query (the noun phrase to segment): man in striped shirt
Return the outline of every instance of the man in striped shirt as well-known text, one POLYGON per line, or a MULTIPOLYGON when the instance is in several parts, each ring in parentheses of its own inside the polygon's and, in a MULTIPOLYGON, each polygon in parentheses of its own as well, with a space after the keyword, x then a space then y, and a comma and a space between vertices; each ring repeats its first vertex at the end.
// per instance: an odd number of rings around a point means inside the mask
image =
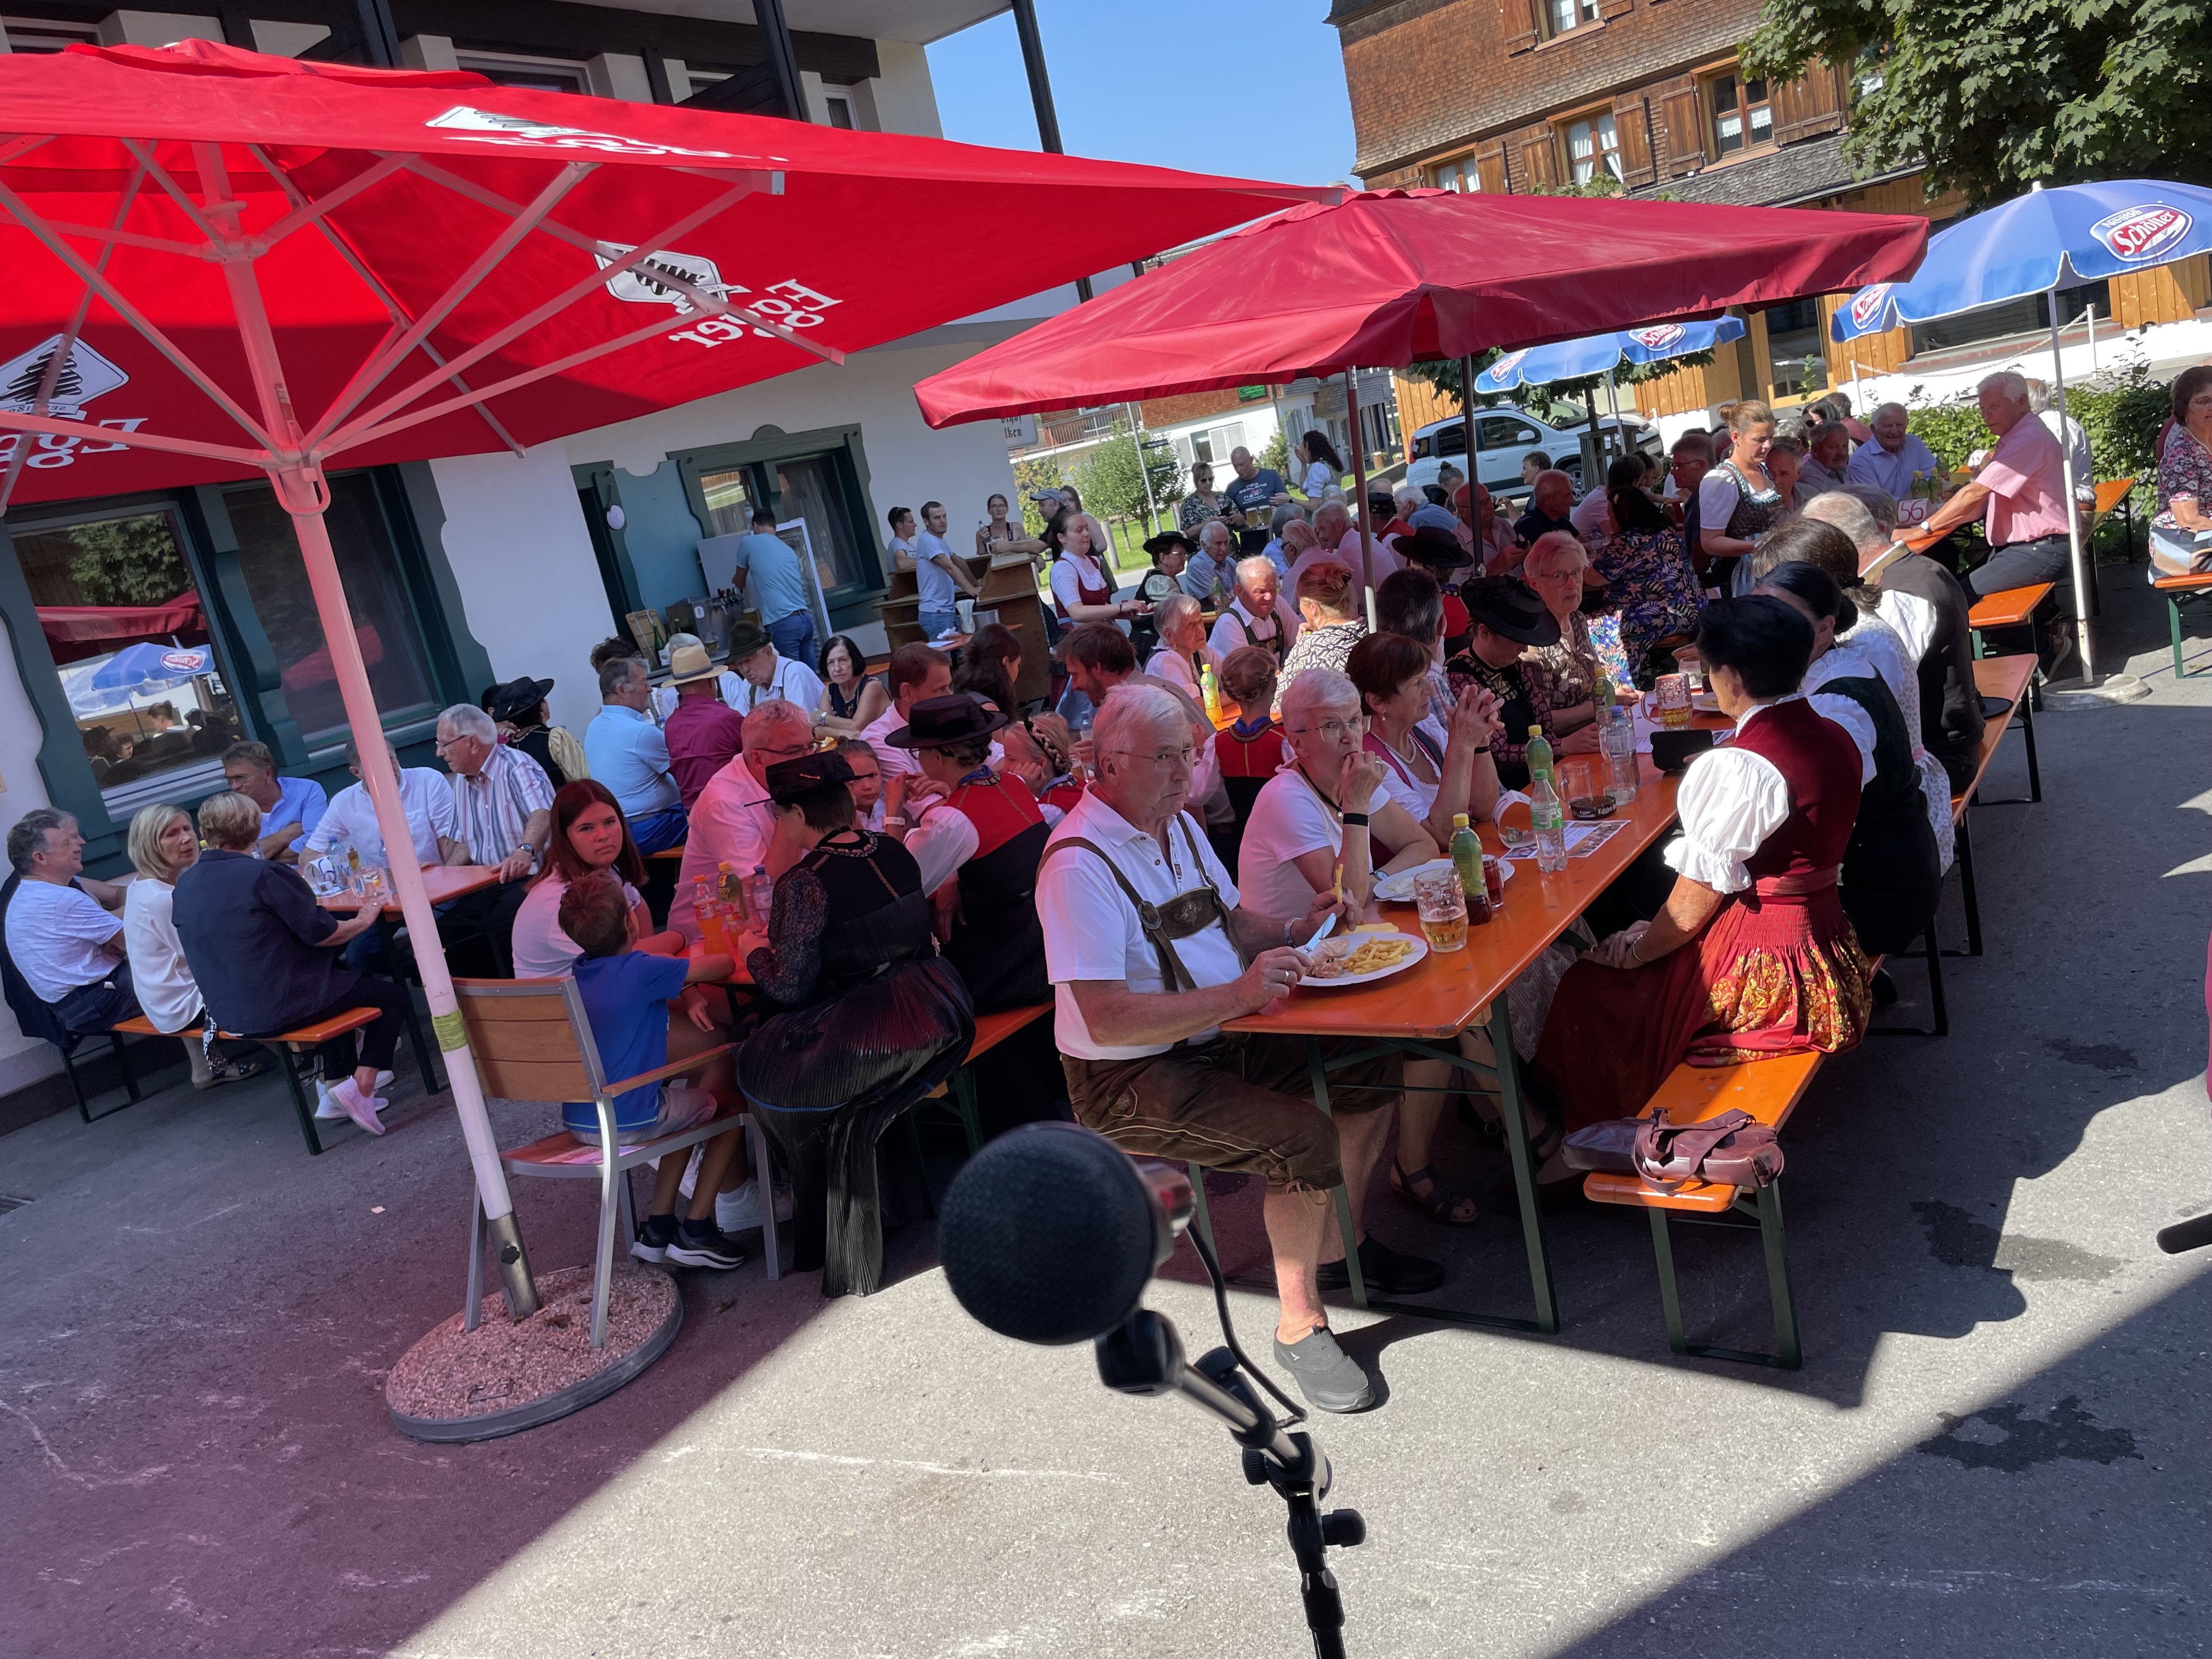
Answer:
POLYGON ((545 773, 530 756, 497 742, 496 728, 488 714, 473 705, 458 704, 441 712, 438 719, 436 749, 452 773, 456 836, 448 862, 497 867, 499 883, 458 900, 441 918, 441 933, 449 946, 460 945, 480 936, 489 947, 495 977, 512 977, 511 939, 514 915, 528 890, 528 879, 538 868, 550 835, 553 791, 545 773))

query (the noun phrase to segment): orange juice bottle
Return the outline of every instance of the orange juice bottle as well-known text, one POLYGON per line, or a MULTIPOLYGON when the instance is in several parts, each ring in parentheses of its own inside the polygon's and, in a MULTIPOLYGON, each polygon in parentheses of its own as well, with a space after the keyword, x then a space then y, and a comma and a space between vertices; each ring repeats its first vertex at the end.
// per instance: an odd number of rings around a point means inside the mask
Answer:
POLYGON ((714 898, 708 878, 700 875, 695 878, 695 911, 704 951, 709 955, 727 955, 732 952, 720 905, 714 898))

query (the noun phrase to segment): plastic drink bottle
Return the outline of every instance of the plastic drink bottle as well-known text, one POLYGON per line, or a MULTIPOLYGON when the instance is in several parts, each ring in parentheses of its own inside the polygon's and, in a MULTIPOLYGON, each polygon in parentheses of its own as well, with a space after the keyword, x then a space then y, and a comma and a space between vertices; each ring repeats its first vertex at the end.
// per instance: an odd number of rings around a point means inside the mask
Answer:
POLYGON ((741 926, 750 924, 750 919, 747 913, 747 902, 744 888, 728 861, 719 863, 716 882, 716 895, 726 917, 736 916, 741 926))
POLYGON ((1532 774, 1528 793, 1531 801, 1531 819, 1536 839, 1538 868, 1548 873, 1563 871, 1566 863, 1564 811, 1549 767, 1532 774))
POLYGON ((1492 920, 1492 913, 1485 875, 1481 844, 1468 823, 1468 814, 1454 814, 1454 829, 1449 840, 1449 854, 1458 873, 1465 896, 1468 922, 1470 926, 1484 924, 1492 920))
POLYGON ((702 875, 694 878, 695 915, 705 951, 709 955, 728 955, 731 949, 721 908, 714 897, 708 878, 702 875))
POLYGON ((1554 762, 1553 751, 1544 736, 1540 725, 1531 725, 1528 729, 1528 740, 1525 752, 1525 763, 1532 777, 1539 771, 1552 772, 1554 762))
POLYGON ((1200 684, 1204 708, 1210 720, 1218 726, 1221 716, 1221 705, 1218 683, 1214 671, 1210 664, 1201 664, 1200 684))
POLYGON ((772 883, 763 864, 756 864, 747 886, 747 898, 754 926, 763 930, 767 928, 772 911, 772 883))

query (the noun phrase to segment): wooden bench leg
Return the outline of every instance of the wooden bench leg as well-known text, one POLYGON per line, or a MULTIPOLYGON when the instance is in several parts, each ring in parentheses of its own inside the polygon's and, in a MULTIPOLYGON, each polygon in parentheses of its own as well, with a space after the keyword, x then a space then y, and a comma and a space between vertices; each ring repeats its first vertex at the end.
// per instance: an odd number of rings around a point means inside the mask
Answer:
POLYGON ((1688 1345, 1681 1314, 1677 1281, 1672 1254, 1668 1212, 1654 1207, 1647 1212, 1650 1219, 1664 1317, 1671 1351, 1680 1355, 1692 1352, 1688 1345))
POLYGON ((2185 665, 2181 606, 2177 598, 2169 593, 2166 599, 2169 618, 2174 674, 2177 679, 2188 677, 2185 665))
POLYGON ((980 1104, 974 1076, 964 1066, 951 1078, 949 1093, 952 1109, 959 1120, 966 1139, 969 1155, 973 1158, 981 1149, 980 1104))
POLYGON ((1965 952, 1951 951, 1946 953, 1978 957, 1984 954, 1972 859, 1969 810, 1958 818, 1955 832, 1956 863, 1960 873, 1968 944, 1965 952))
POLYGON ((1932 915, 1923 938, 1922 957, 1926 964, 1934 1021, 1932 1028, 1869 1025, 1867 1035, 1874 1037, 1926 1036, 1942 1037, 1948 1035, 1948 1014, 1941 966, 1942 954, 1936 919, 1932 915))
POLYGON ((1802 1358, 1798 1334, 1793 1289, 1788 1268, 1779 1183, 1778 1180, 1759 1190, 1758 1200, 1760 1230, 1766 1264, 1777 1351, 1776 1363, 1783 1369, 1800 1370, 1802 1358))
POLYGON ((2029 799, 2031 803, 2039 803, 2042 800, 2036 739, 2033 710, 2024 706, 2021 714, 2031 793, 2029 799))

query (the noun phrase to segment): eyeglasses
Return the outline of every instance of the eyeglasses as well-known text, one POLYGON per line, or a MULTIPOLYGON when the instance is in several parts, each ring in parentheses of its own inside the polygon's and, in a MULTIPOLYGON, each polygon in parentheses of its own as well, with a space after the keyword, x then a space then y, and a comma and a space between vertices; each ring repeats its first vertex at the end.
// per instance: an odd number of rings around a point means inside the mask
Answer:
POLYGON ((794 758, 812 752, 812 744, 802 744, 796 745, 760 745, 755 751, 764 757, 770 757, 781 759, 794 758))
POLYGON ((442 753, 471 740, 467 734, 457 734, 450 738, 438 738, 434 740, 434 751, 442 753))
POLYGON ((1355 717, 1350 720, 1325 720, 1316 726, 1305 728, 1287 728, 1296 734, 1302 735, 1317 733, 1330 741, 1340 741, 1348 736, 1359 735, 1364 729, 1364 718, 1355 717))
POLYGON ((1148 754, 1139 751, 1122 750, 1110 751, 1127 757, 1150 761, 1163 765, 1172 763, 1188 768, 1194 765, 1198 757, 1195 749, 1187 744, 1179 750, 1160 751, 1148 754))

